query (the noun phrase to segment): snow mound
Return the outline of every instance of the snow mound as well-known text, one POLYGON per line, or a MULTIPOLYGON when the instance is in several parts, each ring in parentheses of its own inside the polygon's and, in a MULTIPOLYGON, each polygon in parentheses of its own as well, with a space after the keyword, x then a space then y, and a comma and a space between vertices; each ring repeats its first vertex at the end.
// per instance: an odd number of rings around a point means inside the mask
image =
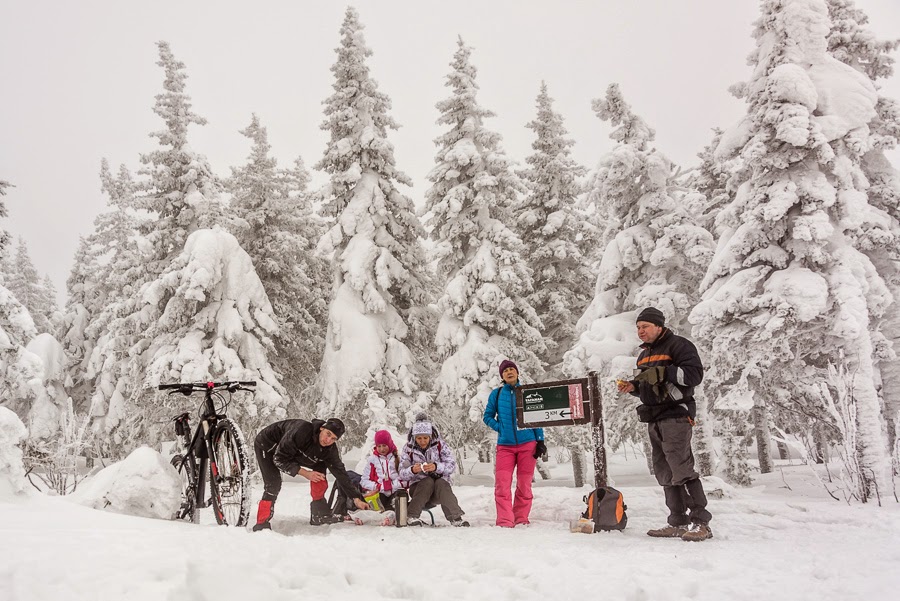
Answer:
POLYGON ((25 474, 21 451, 18 444, 27 437, 27 429, 15 413, 6 407, 0 407, 0 500, 10 499, 14 494, 25 492, 25 474))
POLYGON ((181 479, 174 467, 157 452, 145 446, 135 450, 124 460, 104 468, 93 477, 81 484, 77 491, 68 497, 72 501, 90 507, 135 516, 168 519, 172 518, 180 507, 181 499, 181 479))

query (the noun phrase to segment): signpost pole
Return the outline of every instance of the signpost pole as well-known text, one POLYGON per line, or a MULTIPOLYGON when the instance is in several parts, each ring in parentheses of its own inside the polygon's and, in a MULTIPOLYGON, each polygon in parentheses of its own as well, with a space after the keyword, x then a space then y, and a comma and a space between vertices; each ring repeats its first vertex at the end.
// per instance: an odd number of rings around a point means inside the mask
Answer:
POLYGON ((591 431, 593 450, 593 456, 595 476, 595 488, 606 487, 608 483, 607 472, 607 461, 605 449, 605 435, 602 417, 602 402, 599 383, 599 376, 595 370, 588 373, 588 389, 591 411, 591 431))

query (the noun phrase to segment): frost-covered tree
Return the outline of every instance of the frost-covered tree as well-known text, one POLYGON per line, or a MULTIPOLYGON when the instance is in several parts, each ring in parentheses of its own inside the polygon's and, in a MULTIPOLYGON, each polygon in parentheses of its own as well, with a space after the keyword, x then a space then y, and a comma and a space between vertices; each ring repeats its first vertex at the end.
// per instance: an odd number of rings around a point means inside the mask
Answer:
MULTIPOLYGON (((900 240, 900 173, 885 155, 886 151, 896 148, 900 137, 900 103, 879 93, 876 105, 876 116, 869 122, 870 146, 865 151, 860 167, 868 182, 867 196, 870 205, 884 212, 888 219, 880 223, 889 226, 891 235, 885 238, 878 227, 857 238, 857 246, 867 254, 886 283, 894 299, 894 303, 876 325, 876 366, 879 372, 880 392, 884 402, 890 442, 895 451, 895 470, 900 469, 900 409, 900 387, 892 384, 900 379, 900 363, 896 359, 900 349, 900 248, 893 241, 900 240)), ((900 46, 900 40, 880 41, 867 27, 869 17, 850 0, 828 0, 831 29, 828 36, 828 47, 833 56, 868 76, 872 82, 893 76, 895 60, 890 54, 900 46)))
POLYGON ((561 363, 563 354, 571 347, 575 324, 590 300, 590 287, 595 277, 587 266, 583 216, 575 208, 577 198, 582 191, 578 179, 587 171, 571 157, 572 140, 567 138, 562 116, 554 110, 546 85, 543 81, 536 101, 537 117, 526 125, 536 136, 531 148, 536 151, 525 160, 529 168, 518 172, 528 189, 523 201, 517 205, 513 226, 523 243, 522 260, 533 269, 533 291, 527 299, 544 324, 542 332, 547 350, 541 358, 551 379, 562 377, 561 363))
POLYGON ((324 155, 316 166, 330 175, 330 183, 322 190, 323 214, 335 221, 319 244, 320 251, 333 256, 334 275, 324 355, 321 367, 322 414, 337 414, 352 423, 351 431, 363 433, 367 427, 399 426, 410 420, 421 404, 418 363, 406 343, 410 331, 407 320, 413 308, 425 304, 426 266, 421 238, 425 233, 415 214, 412 201, 398 190, 398 185, 412 185, 408 177, 396 167, 393 148, 387 137, 388 131, 399 127, 389 114, 391 103, 370 74, 366 59, 373 53, 366 45, 356 8, 348 7, 340 32, 341 38, 331 70, 334 75, 333 94, 324 101, 326 118, 321 127, 330 134, 324 155))
MULTIPOLYGON (((326 261, 315 253, 315 247, 324 230, 323 222, 312 210, 307 188, 309 174, 299 158, 290 170, 279 169, 275 158, 269 156, 270 147, 266 128, 261 125, 257 116, 253 115, 250 125, 240 132, 254 142, 246 165, 233 169, 229 187, 232 197, 230 208, 236 224, 236 235, 241 246, 249 255, 272 305, 278 330, 273 339, 275 351, 271 358, 273 366, 280 375, 289 397, 295 400, 310 396, 308 389, 313 385, 323 353, 330 275, 326 261)), ((312 412, 313 406, 304 408, 312 412)))
MULTIPOLYGON (((672 163, 649 143, 655 138, 654 130, 626 104, 617 84, 611 84, 604 98, 593 101, 593 107, 599 118, 617 127, 609 136, 618 143, 600 162, 590 181, 591 202, 608 226, 603 238, 608 241, 601 263, 592 301, 577 323, 578 339, 565 357, 564 368, 569 375, 578 376, 594 370, 609 378, 628 376, 633 368, 637 340, 634 327, 636 310, 649 306, 658 307, 667 316, 667 326, 682 333, 689 312, 698 299, 698 285, 713 253, 713 236, 699 224, 698 214, 705 204, 702 195, 683 187, 677 180, 672 163), (617 359, 620 353, 629 359, 617 359)), ((617 398, 618 411, 610 412, 611 439, 624 441, 641 433, 632 404, 617 398)))
MULTIPOLYGON (((7 194, 7 189, 14 186, 7 181, 0 179, 0 218, 4 218, 8 216, 6 205, 2 198, 7 194)), ((0 253, 2 253, 9 241, 9 233, 4 229, 0 228, 0 253)))
POLYGON ((192 100, 185 90, 187 76, 184 63, 175 58, 167 42, 162 41, 157 44, 160 60, 156 63, 165 71, 164 92, 157 95, 153 111, 165 122, 165 128, 149 134, 159 141, 159 148, 140 156, 144 167, 138 172, 149 179, 141 185, 141 189, 135 200, 135 206, 154 215, 154 219, 144 220, 138 223, 138 228, 152 248, 147 266, 148 274, 159 274, 167 268, 170 260, 183 249, 187 237, 192 231, 218 223, 222 219, 219 198, 220 186, 205 156, 194 151, 188 143, 188 129, 190 125, 206 125, 206 120, 192 111, 192 100))
MULTIPOLYGON (((141 289, 142 308, 151 324, 144 335, 149 344, 144 352, 147 364, 143 384, 146 389, 163 382, 183 382, 237 380, 256 380, 256 394, 228 408, 244 427, 252 432, 266 423, 286 417, 287 398, 267 357, 272 348, 271 336, 278 332, 272 308, 248 254, 242 250, 234 236, 217 227, 198 230, 190 235, 183 251, 160 277, 141 289)), ((148 435, 155 441, 153 417, 160 418, 159 411, 166 409, 166 396, 159 393, 154 402, 144 406, 148 435)))
MULTIPOLYGON (((892 299, 870 258, 853 246, 861 231, 891 237, 884 215, 867 202, 865 178, 859 164, 870 143, 868 123, 876 116, 877 92, 868 78, 828 53, 829 16, 825 0, 764 0, 754 34, 758 46, 749 58, 754 71, 748 81, 732 89, 749 104, 746 117, 724 134, 716 153, 725 158, 739 155, 746 164, 735 198, 720 214, 722 235, 714 258, 701 285, 703 299, 691 314, 695 334, 714 350, 706 386, 719 392, 715 407, 742 415, 754 409, 757 440, 768 439, 768 402, 789 402, 802 366, 823 366, 843 351, 854 372, 853 392, 858 408, 860 464, 868 475, 859 494, 864 499, 888 490, 886 453, 880 402, 875 388, 873 326, 892 299)), ((743 459, 725 456, 729 471, 743 459)))
MULTIPOLYGON (((141 156, 143 180, 136 185, 134 200, 137 233, 112 272, 121 292, 111 300, 98 318, 97 343, 92 352, 87 376, 95 381, 90 410, 95 417, 94 427, 110 452, 119 453, 129 450, 138 440, 149 442, 156 433, 151 420, 159 413, 164 399, 157 395, 149 395, 141 388, 151 383, 145 371, 152 356, 147 349, 157 349, 167 334, 159 329, 159 320, 179 288, 170 284, 174 277, 171 264, 182 252, 188 236, 198 229, 223 221, 219 196, 220 187, 206 158, 193 150, 187 142, 189 125, 202 125, 206 121, 192 111, 191 100, 185 90, 186 73, 184 64, 176 60, 166 42, 159 42, 159 64, 164 70, 163 92, 157 96, 153 111, 164 121, 165 128, 150 134, 160 142, 158 148, 141 156), (150 289, 161 293, 144 295, 150 289)), ((222 344, 220 336, 197 339, 196 353, 203 354, 206 342, 222 344)), ((188 317, 181 315, 164 322, 182 328, 188 317)), ((174 301, 183 310, 200 309, 200 304, 181 303, 174 301)), ((213 281, 215 274, 206 274, 211 280, 195 283, 200 287, 213 281)), ((192 359, 183 356, 184 363, 192 359)))
POLYGON ((47 296, 43 282, 33 264, 25 241, 20 236, 15 253, 8 265, 8 270, 4 278, 5 285, 26 308, 31 315, 38 332, 51 332, 51 307, 47 306, 47 296))
POLYGON ((528 299, 533 290, 531 271, 522 256, 523 244, 507 224, 524 188, 503 151, 499 134, 486 128, 483 121, 494 114, 477 103, 476 69, 470 61, 471 50, 460 38, 446 85, 451 88, 451 96, 437 103, 440 124, 448 129, 435 140, 438 149, 434 167, 427 177, 433 184, 426 192, 430 232, 435 244, 438 278, 446 284, 438 304, 441 314, 435 341, 443 361, 437 388, 445 434, 458 445, 470 443, 486 435, 480 421, 489 392, 500 383, 496 368, 504 358, 514 359, 523 375, 537 380, 541 373, 540 356, 544 351, 540 319, 528 299))
POLYGON ((119 301, 132 297, 135 290, 133 281, 143 269, 137 248, 136 220, 133 214, 135 183, 128 169, 122 164, 117 175, 112 175, 107 162, 105 158, 101 162, 101 190, 107 195, 107 209, 94 220, 94 229, 90 235, 82 239, 76 252, 74 263, 67 282, 67 301, 63 318, 61 341, 69 359, 69 375, 72 381, 70 389, 76 412, 90 411, 95 419, 105 415, 105 403, 92 403, 91 398, 95 396, 96 378, 111 376, 90 366, 91 355, 100 338, 108 335, 108 328, 113 318, 118 317, 119 301))

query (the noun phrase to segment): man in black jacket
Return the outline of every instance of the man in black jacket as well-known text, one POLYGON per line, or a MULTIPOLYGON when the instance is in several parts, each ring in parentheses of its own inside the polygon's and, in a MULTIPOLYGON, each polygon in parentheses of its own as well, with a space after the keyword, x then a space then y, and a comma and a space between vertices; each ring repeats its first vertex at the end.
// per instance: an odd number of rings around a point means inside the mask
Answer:
POLYGON ((695 470, 691 442, 696 407, 693 395, 694 389, 703 379, 703 367, 696 348, 691 342, 666 328, 664 315, 658 309, 651 307, 641 311, 636 320, 637 333, 643 344, 637 363, 640 373, 631 381, 618 381, 618 389, 640 398, 641 402, 636 409, 640 421, 648 424, 654 471, 659 484, 663 486, 667 505, 669 509, 668 526, 648 531, 648 535, 655 537, 676 537, 686 541, 700 541, 713 537, 708 524, 712 517, 706 508, 707 500, 698 474, 695 470))
POLYGON ((254 449, 264 483, 264 492, 258 507, 257 522, 252 531, 271 529, 270 522, 274 514, 274 504, 282 486, 281 471, 293 476, 299 475, 310 480, 310 492, 312 496, 310 524, 318 525, 336 522, 324 497, 328 487, 325 472, 327 468, 334 475, 338 486, 351 498, 359 509, 368 508, 358 487, 353 485, 348 476, 335 443, 346 430, 341 419, 332 417, 326 421, 316 419, 309 421, 298 419, 289 419, 274 423, 261 430, 254 440, 254 449))

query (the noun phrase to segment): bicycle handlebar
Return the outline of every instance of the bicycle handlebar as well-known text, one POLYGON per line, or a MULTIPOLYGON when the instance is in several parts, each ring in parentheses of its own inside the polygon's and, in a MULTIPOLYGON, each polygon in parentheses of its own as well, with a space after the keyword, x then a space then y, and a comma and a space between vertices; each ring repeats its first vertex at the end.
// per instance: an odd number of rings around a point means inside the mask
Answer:
POLYGON ((158 384, 158 390, 175 390, 189 393, 193 391, 209 390, 215 390, 224 388, 231 390, 237 390, 245 386, 257 386, 257 381, 228 381, 224 382, 204 382, 184 383, 158 384))

